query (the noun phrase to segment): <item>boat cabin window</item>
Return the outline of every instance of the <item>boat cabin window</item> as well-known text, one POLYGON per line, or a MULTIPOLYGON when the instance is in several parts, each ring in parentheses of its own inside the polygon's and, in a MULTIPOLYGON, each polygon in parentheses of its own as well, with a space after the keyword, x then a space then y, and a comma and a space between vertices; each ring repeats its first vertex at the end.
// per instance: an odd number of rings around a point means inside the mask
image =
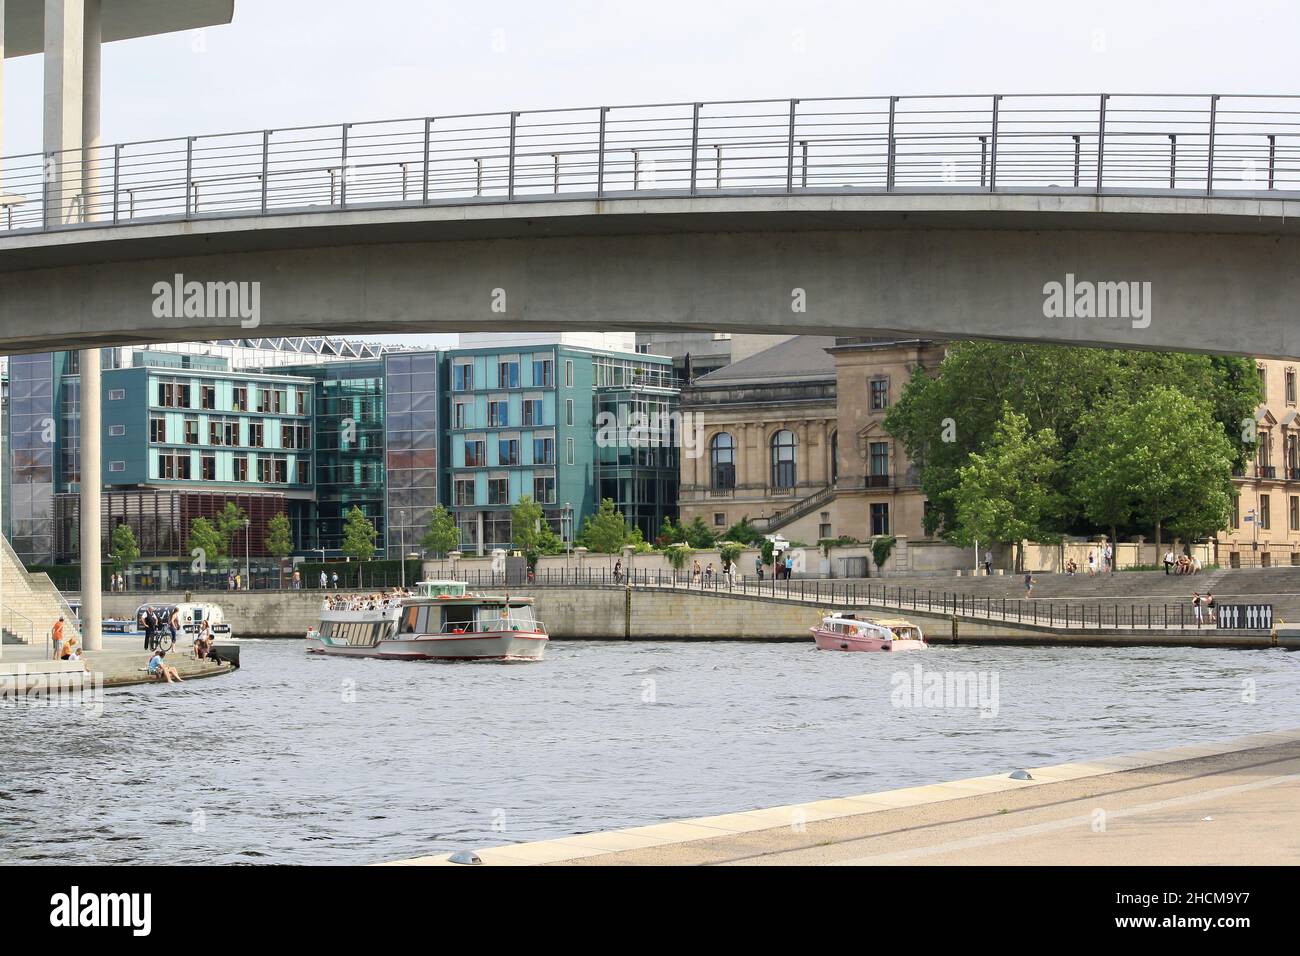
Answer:
POLYGON ((405 607, 402 618, 401 631, 405 633, 428 633, 437 629, 438 617, 438 608, 425 604, 413 604, 405 607))
POLYGON ((471 605, 448 605, 442 609, 444 613, 443 624, 440 630, 444 632, 453 632, 458 630, 469 631, 474 629, 475 607, 471 605))
POLYGON ((423 581, 417 583, 417 593, 423 597, 463 597, 466 593, 466 586, 464 582, 450 581, 423 581))

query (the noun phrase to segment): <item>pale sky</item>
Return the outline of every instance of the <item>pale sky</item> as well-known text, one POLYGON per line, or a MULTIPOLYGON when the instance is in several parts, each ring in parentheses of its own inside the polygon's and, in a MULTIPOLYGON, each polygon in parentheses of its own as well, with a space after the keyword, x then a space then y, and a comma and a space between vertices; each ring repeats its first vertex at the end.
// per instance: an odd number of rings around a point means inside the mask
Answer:
MULTIPOLYGON (((214 132, 484 111, 704 100, 933 93, 1100 92, 1296 93, 1296 39, 1300 34, 1300 4, 1281 0, 1072 2, 1013 0, 981 2, 789 2, 710 0, 639 2, 464 0, 237 0, 231 26, 109 45, 104 52, 103 138, 105 143, 214 132)), ((33 56, 6 62, 4 152, 11 155, 40 150, 41 57, 33 56)))

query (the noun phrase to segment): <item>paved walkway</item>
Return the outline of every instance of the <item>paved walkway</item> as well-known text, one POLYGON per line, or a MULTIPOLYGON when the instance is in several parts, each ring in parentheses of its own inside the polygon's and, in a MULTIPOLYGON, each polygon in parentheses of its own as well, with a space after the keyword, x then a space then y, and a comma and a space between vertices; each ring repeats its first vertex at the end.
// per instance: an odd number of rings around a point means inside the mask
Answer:
MULTIPOLYGON (((104 635, 103 649, 96 652, 87 652, 85 656, 92 670, 102 673, 105 688, 157 682, 144 671, 151 654, 143 648, 142 636, 127 637, 104 635)), ((166 662, 177 669, 183 679, 187 680, 229 673, 233 668, 227 664, 219 665, 193 659, 187 649, 177 648, 167 653, 166 662)), ((0 660, 0 673, 4 673, 12 665, 29 665, 49 659, 50 648, 48 642, 44 645, 5 645, 0 660)))
MULTIPOLYGON (((804 804, 480 850, 484 864, 653 865, 1205 865, 1300 864, 1300 729, 1080 763, 1030 769, 1033 781, 1013 780, 1006 774, 804 804)), ((417 865, 446 864, 444 855, 400 862, 417 865)))

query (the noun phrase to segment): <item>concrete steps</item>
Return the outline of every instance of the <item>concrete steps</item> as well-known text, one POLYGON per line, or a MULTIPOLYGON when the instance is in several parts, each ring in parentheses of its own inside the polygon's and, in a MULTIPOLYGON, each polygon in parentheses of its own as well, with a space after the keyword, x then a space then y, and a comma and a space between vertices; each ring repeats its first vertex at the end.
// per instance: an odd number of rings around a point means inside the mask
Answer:
POLYGON ((13 551, 7 540, 0 538, 0 581, 2 585, 3 627, 6 634, 4 643, 38 644, 45 641, 54 623, 61 615, 65 620, 65 634, 80 639, 80 630, 76 618, 58 590, 46 574, 30 574, 13 551))

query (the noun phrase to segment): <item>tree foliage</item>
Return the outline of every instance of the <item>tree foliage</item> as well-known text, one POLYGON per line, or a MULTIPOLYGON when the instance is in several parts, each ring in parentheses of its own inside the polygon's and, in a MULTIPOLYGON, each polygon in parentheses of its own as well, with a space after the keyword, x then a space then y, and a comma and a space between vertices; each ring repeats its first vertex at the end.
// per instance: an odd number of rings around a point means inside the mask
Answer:
MULTIPOLYGON (((1080 441, 1093 411, 1112 402, 1135 403, 1162 386, 1203 401, 1230 447, 1233 465, 1242 465, 1254 450, 1253 442, 1244 441, 1243 422, 1251 418, 1264 395, 1252 361, 1243 358, 987 342, 954 342, 934 377, 918 368, 898 401, 887 414, 884 427, 899 440, 920 473, 920 484, 931 505, 925 519, 926 531, 953 538, 957 525, 957 494, 961 469, 992 440, 1007 407, 1026 419, 1029 434, 1053 433, 1062 459, 1068 459, 1080 441)), ((1086 535, 1098 528, 1074 493, 1068 474, 1063 469, 1051 479, 1063 507, 1059 530, 1086 535)), ((1134 522, 1151 520, 1135 515, 1134 522)))
POLYGON ((620 551, 623 545, 641 539, 639 534, 634 536, 623 515, 617 509, 613 500, 608 498, 602 500, 597 513, 586 517, 577 543, 593 552, 611 554, 620 551))
POLYGON ((421 547, 434 554, 443 556, 459 547, 461 534, 452 515, 441 505, 437 505, 431 511, 426 532, 421 541, 421 547))
POLYGON ((110 555, 114 571, 118 573, 124 573, 130 565, 140 558, 141 552, 134 534, 129 525, 124 523, 116 526, 112 532, 110 555))
POLYGON ((269 554, 282 560, 292 553, 292 537, 290 524, 286 514, 282 512, 272 517, 267 526, 267 530, 264 542, 264 547, 269 554))
POLYGON ((363 586, 361 564, 372 558, 376 547, 377 531, 374 525, 358 507, 354 505, 349 512, 345 520, 341 551, 358 561, 358 586, 363 586))

